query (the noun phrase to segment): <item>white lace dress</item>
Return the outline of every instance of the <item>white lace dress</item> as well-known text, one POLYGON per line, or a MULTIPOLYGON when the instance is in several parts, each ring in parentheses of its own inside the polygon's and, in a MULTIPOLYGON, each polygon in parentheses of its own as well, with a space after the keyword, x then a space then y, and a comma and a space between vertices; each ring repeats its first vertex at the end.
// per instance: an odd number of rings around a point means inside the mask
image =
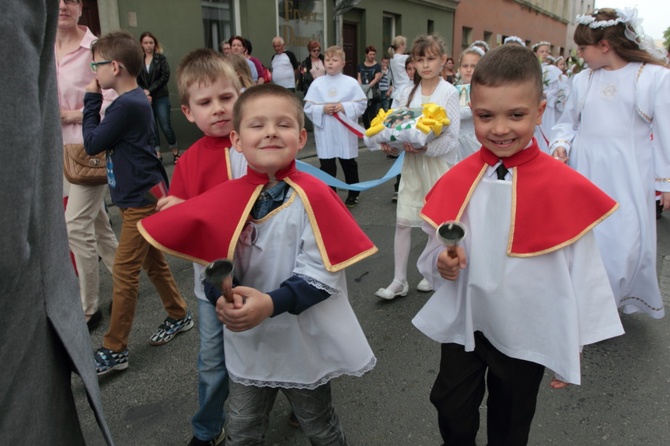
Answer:
MULTIPOLYGON (((443 130, 441 135, 428 143, 426 152, 422 154, 406 153, 401 172, 401 180, 398 192, 397 213, 397 221, 400 225, 419 227, 423 224, 419 214, 424 202, 424 197, 440 177, 452 166, 458 161, 459 134, 460 122, 460 110, 458 92, 452 85, 441 79, 431 97, 422 96, 421 84, 419 85, 409 105, 410 108, 419 108, 426 103, 435 103, 445 108, 447 115, 450 120, 450 125, 443 130)), ((406 106, 413 85, 405 88, 398 98, 394 100, 392 108, 406 106)))
POLYGON ((226 364, 231 379, 241 384, 268 387, 313 389, 340 375, 360 376, 374 367, 376 359, 348 300, 345 274, 343 270, 333 273, 327 271, 321 258, 315 237, 303 203, 291 188, 285 203, 260 220, 251 220, 248 224, 254 229, 241 238, 235 250, 235 275, 241 284, 266 292, 277 289, 282 282, 294 274, 301 276, 309 283, 333 293, 329 298, 296 315, 286 313, 267 319, 252 329, 238 334, 224 329, 226 364))

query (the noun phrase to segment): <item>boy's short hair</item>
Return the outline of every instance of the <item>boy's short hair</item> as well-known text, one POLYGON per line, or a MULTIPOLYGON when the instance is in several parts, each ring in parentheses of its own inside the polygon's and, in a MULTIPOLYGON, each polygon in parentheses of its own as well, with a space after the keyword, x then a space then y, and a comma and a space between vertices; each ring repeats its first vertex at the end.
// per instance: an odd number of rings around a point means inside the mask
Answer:
POLYGON ((208 48, 203 48, 192 51, 182 58, 177 69, 177 86, 181 105, 188 106, 190 97, 189 98, 188 88, 195 83, 200 84, 210 84, 221 78, 228 80, 238 92, 241 90, 241 84, 236 72, 232 65, 227 61, 224 55, 208 48))
POLYGON ((345 55, 345 54, 342 48, 336 45, 334 45, 327 48, 324 53, 324 57, 334 57, 332 56, 338 57, 343 60, 346 60, 345 55))
POLYGON ((295 94, 289 90, 276 84, 269 83, 254 86, 246 90, 240 95, 235 104, 233 111, 233 126, 235 131, 239 133, 241 120, 242 120, 245 106, 251 100, 265 97, 272 96, 286 99, 292 103, 297 120, 301 130, 304 126, 304 114, 302 104, 295 94))
POLYGON ((471 80, 471 90, 474 91, 478 85, 489 87, 498 87, 522 83, 531 83, 535 89, 538 103, 541 101, 543 93, 542 68, 536 56, 530 49, 516 45, 502 45, 486 53, 477 64, 471 80))
POLYGON ((141 71, 144 53, 140 44, 128 31, 123 30, 121 31, 116 31, 106 34, 92 43, 91 50, 93 56, 97 55, 109 60, 116 61, 122 65, 129 75, 136 78, 141 71))

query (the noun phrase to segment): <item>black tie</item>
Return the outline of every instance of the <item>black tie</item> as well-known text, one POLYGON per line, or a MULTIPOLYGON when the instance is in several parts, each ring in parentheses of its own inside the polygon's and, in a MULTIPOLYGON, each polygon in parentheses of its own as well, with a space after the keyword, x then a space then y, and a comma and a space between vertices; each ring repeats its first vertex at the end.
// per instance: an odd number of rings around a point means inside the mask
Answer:
POLYGON ((507 173, 508 173, 508 169, 505 167, 503 163, 500 163, 500 164, 496 169, 497 176, 499 180, 504 180, 507 173))

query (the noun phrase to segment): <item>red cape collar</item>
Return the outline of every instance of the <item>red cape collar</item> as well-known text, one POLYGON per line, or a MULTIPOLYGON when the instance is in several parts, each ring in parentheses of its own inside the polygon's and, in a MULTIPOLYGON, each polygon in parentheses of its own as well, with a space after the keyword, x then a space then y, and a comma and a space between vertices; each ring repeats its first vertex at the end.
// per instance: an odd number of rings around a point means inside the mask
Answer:
POLYGON ((434 186, 426 197, 426 202, 421 212, 421 217, 435 227, 446 221, 460 221, 476 187, 488 168, 501 160, 505 167, 513 171, 512 190, 512 204, 508 255, 520 257, 535 256, 554 251, 573 243, 616 210, 618 204, 579 173, 541 151, 534 140, 532 146, 509 157, 500 159, 484 146, 479 151, 460 162, 446 173, 434 186))
MULTIPOLYGON (((222 258, 233 259, 236 246, 256 199, 269 179, 267 175, 249 169, 248 174, 239 179, 225 182, 198 196, 142 220, 137 224, 141 234, 155 247, 170 254, 203 264, 222 258)), ((375 253, 377 249, 361 229, 337 195, 321 181, 308 174, 298 171, 293 163, 276 173, 276 179, 285 181, 292 187, 305 207, 324 264, 329 271, 338 271, 375 253)))

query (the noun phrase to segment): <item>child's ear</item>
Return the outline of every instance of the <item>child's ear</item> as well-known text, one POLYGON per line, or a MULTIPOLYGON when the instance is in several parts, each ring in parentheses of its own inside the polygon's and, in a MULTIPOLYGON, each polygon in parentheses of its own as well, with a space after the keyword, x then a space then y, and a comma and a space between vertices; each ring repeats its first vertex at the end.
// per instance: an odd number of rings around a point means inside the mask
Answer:
POLYGON ((604 40, 599 41, 597 45, 601 50, 604 53, 609 51, 610 49, 610 44, 607 40, 603 39, 604 40))
POLYGON ((181 105, 181 110, 182 112, 185 116, 188 121, 193 123, 196 121, 195 120, 192 115, 190 109, 187 105, 181 105))
POLYGON ((237 152, 242 153, 242 150, 240 142, 240 137, 238 133, 234 130, 233 129, 229 135, 230 139, 233 147, 237 152))
POLYGON ((112 62, 113 73, 114 75, 115 76, 119 75, 122 69, 120 63, 114 60, 112 62))
POLYGON ((302 150, 304 147, 307 141, 307 132, 304 127, 300 130, 299 137, 299 149, 297 150, 302 150))
POLYGON ((547 101, 543 99, 540 103, 538 110, 538 114, 536 120, 536 125, 540 125, 542 122, 542 117, 544 112, 546 108, 547 101))

